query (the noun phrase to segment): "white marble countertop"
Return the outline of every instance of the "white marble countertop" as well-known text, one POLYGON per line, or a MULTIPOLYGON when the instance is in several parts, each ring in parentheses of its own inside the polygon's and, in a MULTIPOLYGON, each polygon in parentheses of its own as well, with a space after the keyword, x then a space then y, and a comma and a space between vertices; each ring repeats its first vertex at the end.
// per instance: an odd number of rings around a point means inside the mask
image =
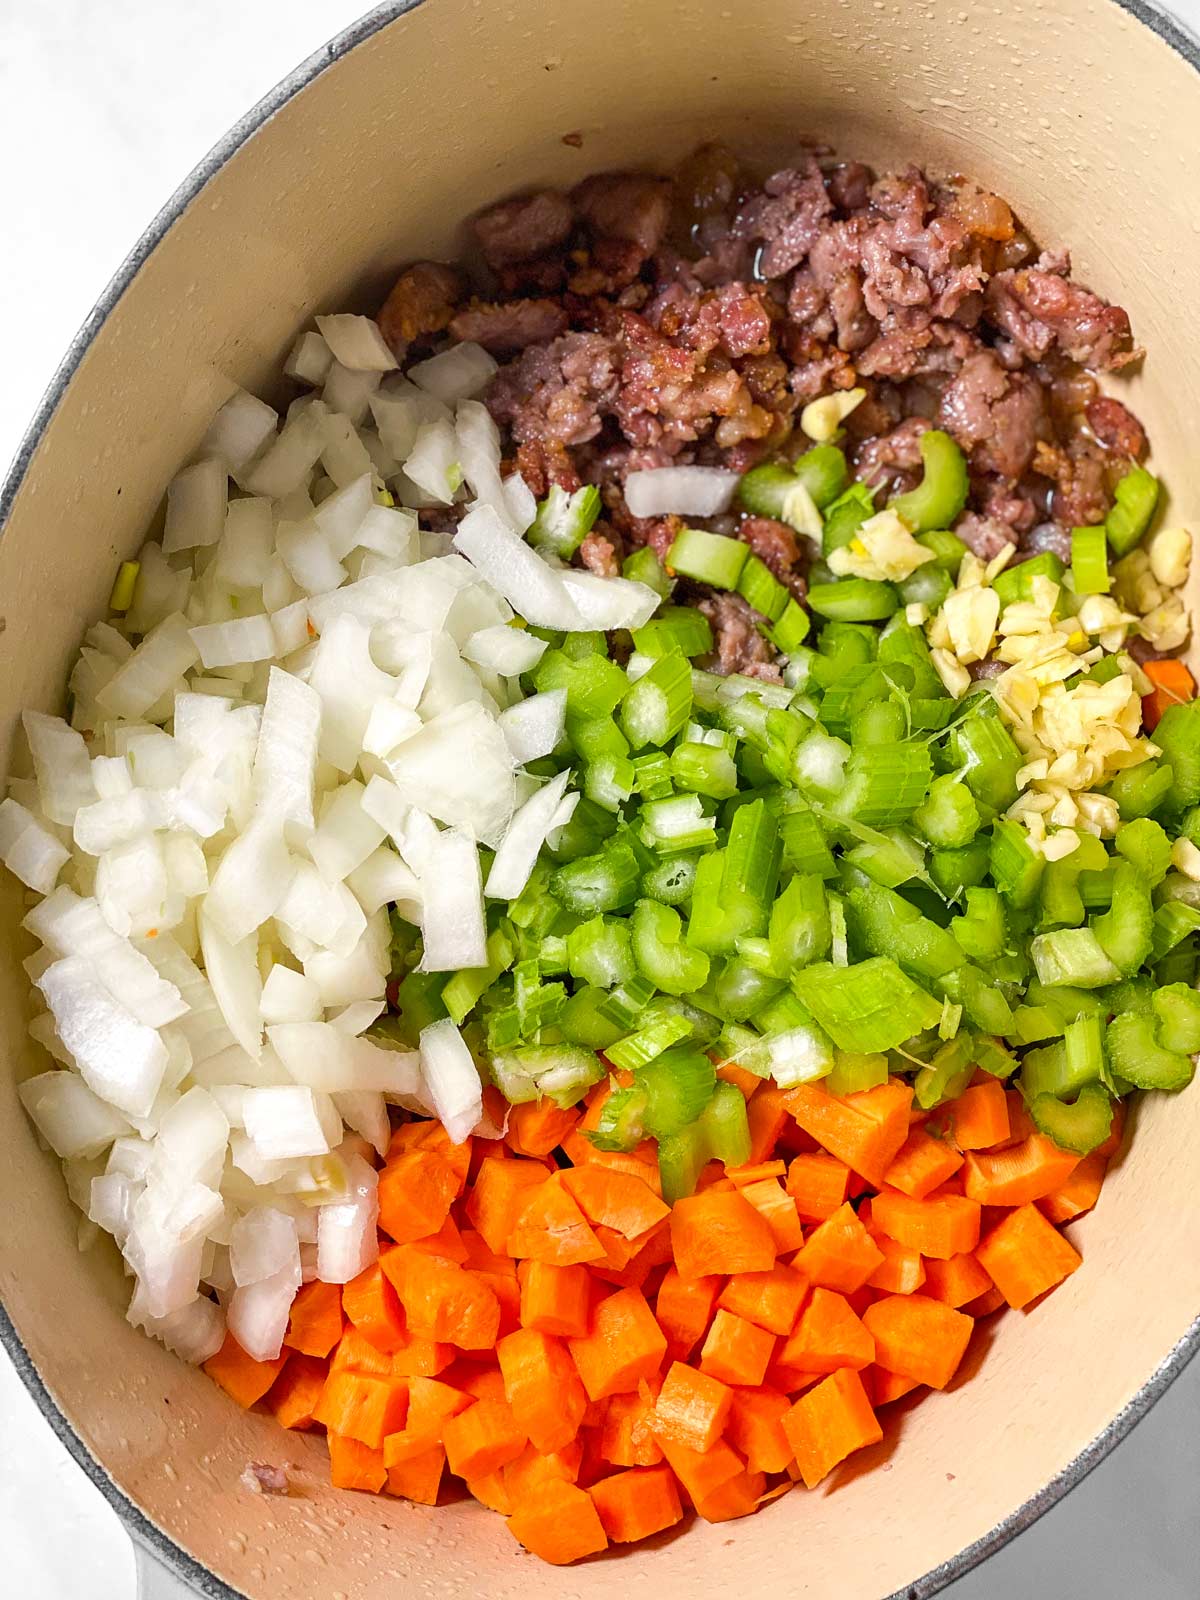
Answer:
MULTIPOLYGON (((367 0, 289 0, 286 5, 207 0, 185 5, 152 0, 8 0, 0 5, 0 148, 6 153, 0 185, 5 245, 0 254, 0 303, 6 312, 0 392, 0 455, 6 462, 67 343, 142 228, 191 167, 236 119, 298 61, 361 13, 367 0)), ((952 1600, 1049 1597, 1059 1600, 1194 1600, 1197 1590, 1196 1484, 1200 1482, 1200 1361, 1195 1364, 1145 1422, 1075 1493, 1009 1548, 948 1592, 952 1600)), ((6 1360, 0 1355, 0 1543, 6 1575, 0 1589, 22 1600, 132 1600, 136 1583, 129 1544, 114 1514, 50 1432, 6 1360)), ((1175 0, 1174 9, 1200 30, 1200 0, 1175 0)))

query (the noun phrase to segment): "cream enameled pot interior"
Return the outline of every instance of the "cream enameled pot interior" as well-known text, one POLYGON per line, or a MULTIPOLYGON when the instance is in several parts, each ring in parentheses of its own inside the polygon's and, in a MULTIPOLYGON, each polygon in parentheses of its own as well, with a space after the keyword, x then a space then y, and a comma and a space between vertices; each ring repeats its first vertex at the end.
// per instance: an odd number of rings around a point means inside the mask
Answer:
MULTIPOLYGON (((1146 26, 1107 0, 926 0, 904 7, 887 0, 590 0, 427 0, 345 54, 267 120, 191 201, 133 280, 84 356, 32 460, 0 546, 0 770, 8 764, 21 706, 59 709, 66 668, 86 624, 102 610, 116 561, 133 553, 172 473, 187 457, 233 383, 263 386, 312 311, 375 305, 398 264, 455 250, 456 222, 493 196, 622 164, 671 163, 704 137, 782 153, 808 135, 884 165, 913 159, 941 171, 967 171, 1011 200, 1043 243, 1071 243, 1078 277, 1126 305, 1151 359, 1131 391, 1181 515, 1200 514, 1193 420, 1200 412, 1200 334, 1179 311, 1200 299, 1200 75, 1146 26)), ((708 1592, 869 1600, 893 1593, 982 1538, 1067 1467, 1134 1397, 1200 1314, 1200 1263, 1186 1200, 1200 1171, 1200 1091, 1140 1107, 1134 1137, 1094 1214, 1076 1228, 1086 1266, 1032 1315, 1008 1314, 984 1334, 954 1392, 893 1413, 887 1441, 815 1494, 796 1492, 747 1523, 694 1527, 653 1547, 561 1574, 522 1554, 498 1519, 467 1503, 434 1510, 329 1489, 323 1444, 238 1411, 209 1381, 127 1327, 116 1255, 76 1252, 77 1213, 19 1110, 13 1084, 36 1065, 27 1037, 21 900, 5 880, 1 963, 0 1296, 49 1389, 89 1450, 147 1516, 222 1580, 254 1600, 395 1600, 396 1595, 597 1596, 618 1586, 632 1597, 708 1592), (300 1493, 286 1500, 248 1496, 237 1481, 248 1458, 294 1463, 300 1493)))

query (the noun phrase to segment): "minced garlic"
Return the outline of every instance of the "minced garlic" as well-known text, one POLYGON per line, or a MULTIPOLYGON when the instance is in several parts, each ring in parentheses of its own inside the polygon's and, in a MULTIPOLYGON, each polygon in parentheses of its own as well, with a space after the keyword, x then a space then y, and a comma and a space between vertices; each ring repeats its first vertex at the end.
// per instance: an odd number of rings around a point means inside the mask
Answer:
POLYGON ((825 396, 809 402, 801 412, 800 425, 803 432, 816 443, 827 443, 834 439, 842 422, 853 412, 866 396, 865 388, 857 387, 850 390, 825 396))
POLYGON ((919 568, 935 560, 935 553, 919 543, 894 511, 884 510, 865 521, 849 544, 832 552, 828 559, 829 568, 839 576, 856 576, 878 581, 901 582, 919 568))

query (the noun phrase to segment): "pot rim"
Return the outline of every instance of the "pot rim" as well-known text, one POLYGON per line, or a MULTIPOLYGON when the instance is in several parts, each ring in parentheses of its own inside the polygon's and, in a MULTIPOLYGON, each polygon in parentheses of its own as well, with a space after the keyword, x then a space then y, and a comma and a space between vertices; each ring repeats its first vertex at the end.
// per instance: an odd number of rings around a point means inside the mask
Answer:
MULTIPOLYGON (((0 489, 0 538, 33 456, 78 367, 104 323, 155 248, 196 197, 264 123, 337 61, 400 17, 418 8, 426 0, 385 0, 308 56, 240 118, 186 177, 145 229, 91 310, 56 369, 19 444, 0 489)), ((883 1600, 928 1600, 1010 1542, 1066 1496, 1134 1429, 1200 1350, 1200 1314, 1132 1399, 1066 1467, 978 1540, 883 1600)), ((209 1600, 248 1600, 219 1578, 148 1518, 108 1474, 51 1396, 0 1298, 0 1343, 41 1413, 79 1467, 115 1511, 131 1536, 181 1581, 209 1600)), ((1147 0, 1111 0, 1153 32, 1200 74, 1200 38, 1182 21, 1147 0)))

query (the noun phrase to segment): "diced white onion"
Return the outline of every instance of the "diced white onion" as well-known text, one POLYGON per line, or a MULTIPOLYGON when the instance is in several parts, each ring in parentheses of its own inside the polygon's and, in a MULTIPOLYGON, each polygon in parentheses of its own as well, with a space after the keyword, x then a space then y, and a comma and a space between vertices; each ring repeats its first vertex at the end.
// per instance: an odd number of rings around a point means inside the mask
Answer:
POLYGON ((486 938, 479 858, 475 837, 469 832, 451 828, 435 835, 423 856, 418 873, 421 891, 422 971, 449 971, 486 965, 486 938))
POLYGON ((214 456, 200 461, 178 474, 168 487, 166 516, 162 547, 167 555, 186 549, 218 544, 224 529, 228 484, 227 464, 214 456))
POLYGON ((383 337, 378 324, 371 318, 348 314, 337 314, 316 317, 317 327, 335 359, 350 370, 360 372, 382 372, 394 369, 399 365, 383 337))
POLYGON ((62 1160, 98 1156, 116 1140, 129 1132, 129 1123, 120 1112, 93 1092, 78 1074, 68 1071, 48 1071, 19 1084, 18 1095, 42 1136, 62 1160))
POLYGON ((501 624, 484 628, 472 634, 462 648, 463 658, 488 671, 507 677, 514 677, 531 670, 535 667, 547 648, 547 643, 523 629, 501 624))
POLYGON ((62 866, 70 859, 70 853, 55 835, 40 823, 34 815, 12 798, 0 802, 0 856, 8 868, 28 887, 39 893, 47 894, 53 889, 62 866))
MULTIPOLYGON (((569 769, 555 776, 516 812, 495 855, 484 892, 489 898, 511 900, 519 896, 529 879, 541 848, 554 824, 555 816, 571 776, 569 769)), ((463 966, 485 964, 482 956, 478 963, 459 962, 463 966)))
POLYGON ((408 368, 407 376, 415 384, 449 406, 482 393, 499 367, 491 355, 479 345, 468 340, 408 368))
POLYGON ((459 1030, 447 1017, 430 1025, 420 1033, 419 1046, 423 1084, 436 1114, 454 1143, 463 1143, 482 1115, 482 1087, 477 1068, 459 1030))
POLYGON ((200 445, 199 455, 216 457, 230 473, 240 472, 274 434, 278 424, 278 414, 266 403, 242 389, 238 389, 216 414, 200 445))
POLYGON ((323 383, 329 371, 333 358, 331 350, 321 334, 311 330, 298 337, 283 367, 285 375, 314 387, 323 383))
POLYGON ((677 466, 642 470, 629 473, 624 482, 624 495, 630 512, 637 518, 653 518, 676 514, 681 516, 708 517, 722 515, 731 509, 740 475, 727 469, 699 466, 677 466))
POLYGON ((506 709, 500 716, 499 723, 506 743, 515 761, 522 765, 550 754, 565 736, 566 690, 558 689, 536 694, 506 709))
POLYGON ((298 1083, 325 1094, 371 1090, 399 1097, 420 1095, 420 1075, 417 1053, 383 1048, 367 1038, 350 1035, 328 1022, 278 1024, 268 1029, 268 1037, 279 1058, 298 1083))
POLYGON ((371 1266, 378 1257, 378 1174, 359 1156, 350 1156, 345 1162, 349 1186, 349 1196, 346 1200, 323 1206, 319 1212, 317 1247, 317 1276, 322 1282, 347 1283, 371 1266))
POLYGON ((584 631, 588 626, 567 589, 564 571, 556 570, 541 558, 490 505, 480 505, 466 514, 454 533, 454 545, 529 624, 561 631, 584 631))

